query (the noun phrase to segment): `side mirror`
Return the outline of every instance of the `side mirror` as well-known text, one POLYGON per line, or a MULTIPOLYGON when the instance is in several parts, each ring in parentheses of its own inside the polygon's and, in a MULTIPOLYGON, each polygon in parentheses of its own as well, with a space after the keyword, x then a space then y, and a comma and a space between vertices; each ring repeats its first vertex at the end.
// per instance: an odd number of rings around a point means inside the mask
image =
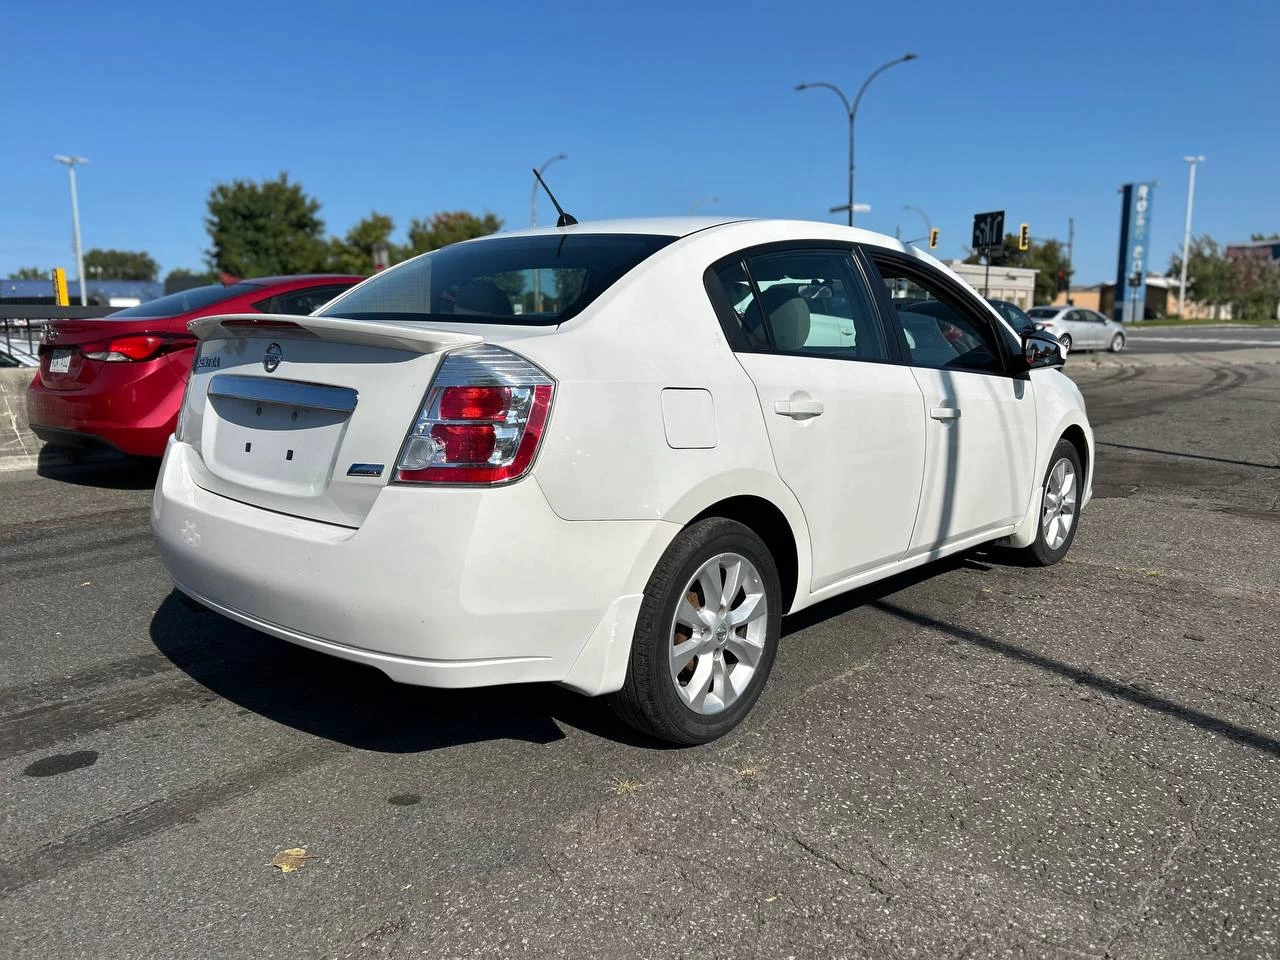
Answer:
POLYGON ((1060 367, 1064 365, 1068 351, 1055 336, 1042 331, 1026 332, 1023 337, 1023 370, 1029 370, 1047 367, 1060 367))

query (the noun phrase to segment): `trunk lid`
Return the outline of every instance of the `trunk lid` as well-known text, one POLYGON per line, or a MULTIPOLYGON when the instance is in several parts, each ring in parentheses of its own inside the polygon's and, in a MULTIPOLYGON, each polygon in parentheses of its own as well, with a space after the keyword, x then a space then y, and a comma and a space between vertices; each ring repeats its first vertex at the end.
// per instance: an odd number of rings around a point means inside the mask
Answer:
MULTIPOLYGON (((91 385, 101 372, 104 363, 86 358, 85 350, 93 347, 102 348, 112 339, 132 335, 170 335, 175 332, 173 318, 113 319, 109 316, 104 318, 51 320, 47 323, 38 349, 39 375, 43 386, 54 391, 80 391, 91 385)), ((186 331, 180 327, 176 332, 185 335, 186 331)))
POLYGON ((202 342, 188 392, 181 435, 199 454, 192 459, 193 480, 208 491, 273 511, 358 528, 381 489, 391 479, 400 450, 444 351, 482 342, 482 336, 434 329, 423 323, 382 323, 334 318, 253 314, 200 318, 188 326, 202 342))

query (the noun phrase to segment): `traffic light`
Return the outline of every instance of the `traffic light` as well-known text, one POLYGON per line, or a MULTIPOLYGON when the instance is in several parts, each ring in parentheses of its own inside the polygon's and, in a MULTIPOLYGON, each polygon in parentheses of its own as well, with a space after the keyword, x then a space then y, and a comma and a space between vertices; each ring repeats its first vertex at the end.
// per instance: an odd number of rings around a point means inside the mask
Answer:
POLYGON ((1060 270, 1057 272, 1058 290, 1060 292, 1067 292, 1069 288, 1068 287, 1065 271, 1060 270))
POLYGON ((1019 250, 1024 251, 1029 249, 1030 240, 1028 223, 1023 223, 1020 225, 1019 238, 1019 250))
POLYGON ((939 228, 931 228, 929 236, 929 248, 936 248, 938 244, 939 232, 939 228))

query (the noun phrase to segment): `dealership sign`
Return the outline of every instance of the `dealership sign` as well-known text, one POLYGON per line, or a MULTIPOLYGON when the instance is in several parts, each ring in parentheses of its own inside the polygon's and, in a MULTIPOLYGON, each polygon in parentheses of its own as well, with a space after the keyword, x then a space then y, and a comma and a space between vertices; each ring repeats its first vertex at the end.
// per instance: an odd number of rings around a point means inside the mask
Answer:
POLYGON ((1124 322, 1142 320, 1146 299, 1146 276, 1150 254, 1150 220, 1155 183, 1125 184, 1122 189, 1123 202, 1116 289, 1116 317, 1124 322))

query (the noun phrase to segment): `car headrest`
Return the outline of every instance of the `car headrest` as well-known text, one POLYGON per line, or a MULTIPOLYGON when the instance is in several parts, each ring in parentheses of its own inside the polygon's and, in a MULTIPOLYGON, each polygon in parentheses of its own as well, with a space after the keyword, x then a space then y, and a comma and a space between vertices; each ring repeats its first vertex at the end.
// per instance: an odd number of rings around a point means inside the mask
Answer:
POLYGON ((514 313, 509 297, 492 281, 482 278, 476 278, 468 281, 459 288, 454 300, 453 313, 495 316, 508 316, 514 313))
POLYGON ((781 351, 792 352, 800 350, 806 342, 810 331, 810 312, 807 302, 790 288, 776 287, 761 292, 761 303, 768 317, 777 349, 781 351))

